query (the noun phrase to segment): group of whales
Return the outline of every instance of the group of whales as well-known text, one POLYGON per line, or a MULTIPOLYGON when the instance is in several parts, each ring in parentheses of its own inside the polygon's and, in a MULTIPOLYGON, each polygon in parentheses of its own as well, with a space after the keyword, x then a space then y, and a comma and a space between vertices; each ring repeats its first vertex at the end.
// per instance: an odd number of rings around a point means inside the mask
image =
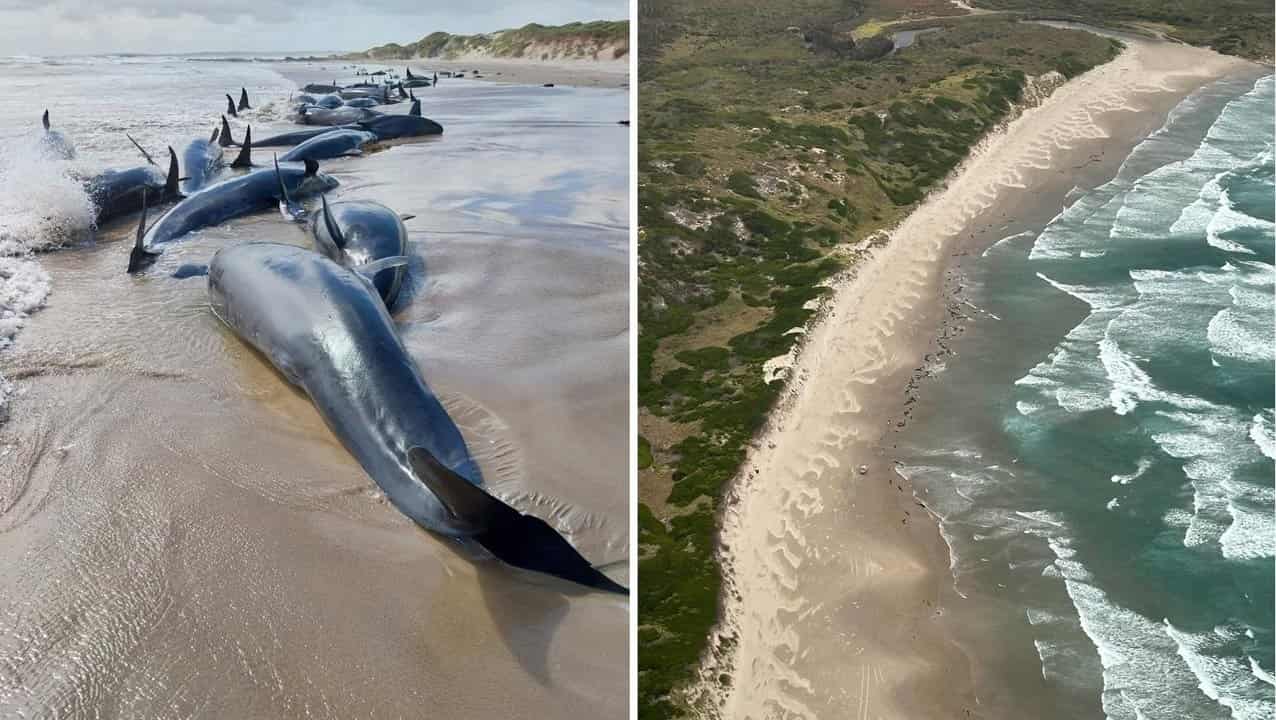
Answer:
MULTIPOLYGON (((482 476, 459 431, 405 349, 389 312, 397 301, 408 267, 406 217, 371 200, 328 203, 323 193, 336 187, 337 180, 319 170, 316 153, 335 158, 342 144, 319 151, 317 142, 334 133, 361 133, 382 139, 373 129, 331 128, 270 138, 259 144, 296 145, 266 168, 252 169, 250 127, 241 143, 234 143, 226 117, 210 138, 193 140, 182 155, 182 177, 176 152, 169 147, 169 170, 165 175, 139 145, 149 164, 135 169, 106 171, 85 182, 99 209, 99 223, 137 209, 141 214, 128 272, 136 273, 155 261, 158 246, 192 232, 277 203, 296 222, 307 218, 297 199, 319 194, 322 208, 309 219, 315 249, 270 242, 251 242, 219 249, 207 267, 183 266, 176 277, 206 275, 211 311, 240 338, 263 354, 285 378, 306 392, 326 422, 396 508, 424 529, 479 547, 510 566, 553 576, 590 588, 623 594, 629 592, 592 566, 564 537, 541 519, 521 513, 481 488, 482 476), (247 167, 249 172, 212 183, 222 164, 223 147, 242 147, 233 167, 247 167), (146 224, 148 205, 177 200, 149 229, 146 224)), ((74 148, 64 136, 50 128, 46 110, 42 146, 61 157, 74 157, 74 148)), ((419 101, 413 103, 411 117, 420 118, 419 101)), ((246 91, 240 101, 248 109, 246 91)))

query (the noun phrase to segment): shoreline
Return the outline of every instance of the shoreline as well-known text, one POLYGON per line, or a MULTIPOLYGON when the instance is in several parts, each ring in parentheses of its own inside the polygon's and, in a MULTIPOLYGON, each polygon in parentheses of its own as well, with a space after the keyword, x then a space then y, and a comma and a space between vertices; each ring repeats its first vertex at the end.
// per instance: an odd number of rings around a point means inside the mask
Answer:
POLYGON ((807 329, 782 397, 726 494, 718 551, 724 579, 719 618, 696 683, 685 691, 690 703, 712 717, 823 716, 855 710, 859 717, 928 715, 1000 717, 1004 709, 982 703, 980 689, 991 684, 956 633, 965 599, 953 586, 948 549, 936 521, 890 464, 890 429, 906 425, 915 386, 941 360, 960 301, 946 290, 965 253, 1022 229, 1004 218, 1026 215, 1020 226, 1049 220, 1074 185, 1100 182, 1114 174, 1129 150, 1159 126, 1172 107, 1193 90, 1249 63, 1197 48, 1156 41, 1132 40, 1118 58, 1070 81, 984 139, 943 188, 936 190, 891 233, 893 241, 836 283, 834 293, 807 329), (1069 174, 1055 168, 1064 163, 1076 166, 1069 174))
MULTIPOLYGON (((322 59, 282 60, 269 63, 276 71, 291 79, 297 77, 306 78, 305 82, 298 82, 299 87, 309 82, 327 82, 333 79, 347 81, 353 78, 351 66, 373 69, 391 69, 402 72, 405 66, 412 66, 414 73, 425 75, 434 71, 467 72, 465 80, 477 80, 504 84, 537 85, 552 83, 557 86, 615 88, 628 87, 630 82, 628 55, 617 60, 552 60, 542 61, 523 58, 494 58, 483 56, 472 56, 446 60, 434 58, 415 58, 398 60, 382 59, 378 60, 345 58, 338 56, 322 59), (480 71, 478 76, 471 74, 476 70, 480 71)), ((444 83, 452 79, 440 78, 444 83)))

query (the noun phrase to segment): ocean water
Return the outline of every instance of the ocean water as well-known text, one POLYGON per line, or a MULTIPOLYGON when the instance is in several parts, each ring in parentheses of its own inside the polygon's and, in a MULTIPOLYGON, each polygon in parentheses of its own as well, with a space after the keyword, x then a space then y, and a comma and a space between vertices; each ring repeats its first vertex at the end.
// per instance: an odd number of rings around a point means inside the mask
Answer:
POLYGON ((973 321, 945 370, 927 391, 927 408, 899 439, 901 470, 941 519, 958 591, 983 603, 981 628, 995 629, 1001 646, 982 653, 991 677, 1011 684, 998 701, 1040 717, 1267 719, 1275 712, 1273 669, 1274 498, 1273 265, 1273 77, 1222 80, 1188 97, 1125 159, 1115 178, 1095 188, 1074 190, 1065 208, 1042 229, 1008 236, 962 267, 969 300, 990 313, 973 321))

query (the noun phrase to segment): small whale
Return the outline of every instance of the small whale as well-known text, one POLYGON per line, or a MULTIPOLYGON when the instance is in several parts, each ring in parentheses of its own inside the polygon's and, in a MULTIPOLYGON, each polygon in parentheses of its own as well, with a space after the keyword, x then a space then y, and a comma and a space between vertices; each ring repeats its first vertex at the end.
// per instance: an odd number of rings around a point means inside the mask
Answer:
POLYGON ((180 198, 177 154, 169 147, 170 162, 167 175, 153 164, 122 170, 107 170, 89 179, 85 184, 85 188, 97 211, 94 222, 99 225, 127 214, 141 210, 148 201, 155 205, 180 198))
POLYGON ((177 239, 190 232, 281 203, 295 216, 297 210, 292 199, 324 192, 338 186, 337 179, 319 171, 318 162, 308 160, 303 164, 294 163, 257 170, 210 185, 181 201, 157 220, 150 228, 146 229, 146 207, 143 208, 135 243, 130 256, 127 272, 134 273, 152 264, 160 253, 159 246, 177 239))
POLYGON ((373 118, 359 122, 359 126, 375 134, 379 140, 442 134, 444 129, 440 124, 432 120, 421 116, 420 101, 415 99, 408 114, 379 114, 373 118))
POLYGON ((181 181, 181 191, 183 195, 191 195, 209 184, 223 165, 223 148, 218 141, 220 131, 215 129, 209 139, 197 139, 188 144, 182 155, 182 163, 185 173, 181 181))
POLYGON ((304 108, 298 120, 301 124, 330 126, 354 124, 369 120, 378 116, 378 112, 365 108, 343 107, 335 109, 328 109, 313 107, 304 108))
MULTIPOLYGON (((322 211, 313 215, 311 230, 318 252, 347 267, 356 268, 387 258, 407 255, 408 234, 403 222, 413 216, 401 216, 386 206, 372 201, 346 201, 329 204, 321 195, 322 211)), ((407 268, 406 264, 381 270, 369 278, 388 308, 392 308, 397 300, 407 268)))
POLYGON ((378 140, 377 136, 370 132, 364 130, 342 129, 335 128, 306 140, 278 157, 279 162, 313 160, 323 160, 337 157, 362 154, 362 145, 378 140))

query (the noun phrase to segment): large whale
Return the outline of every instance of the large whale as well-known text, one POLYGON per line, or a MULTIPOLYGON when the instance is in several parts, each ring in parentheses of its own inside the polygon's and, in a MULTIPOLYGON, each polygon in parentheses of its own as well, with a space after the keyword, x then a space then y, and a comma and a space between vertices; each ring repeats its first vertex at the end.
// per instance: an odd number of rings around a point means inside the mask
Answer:
POLYGON ((360 97, 347 100, 345 104, 347 107, 364 108, 372 108, 389 103, 379 101, 371 97, 360 97))
MULTIPOLYGON (((383 259, 407 255, 408 234, 403 222, 413 216, 402 216, 384 205, 369 201, 346 201, 329 204, 324 196, 322 200, 322 211, 312 217, 311 229, 318 251, 344 266, 352 268, 369 265, 383 259)), ((371 276, 371 281, 387 307, 392 308, 397 300, 407 268, 405 264, 380 270, 371 276)))
POLYGON ((337 85, 334 80, 333 84, 328 84, 314 83, 308 84, 302 88, 303 92, 308 93, 331 93, 341 91, 341 86, 337 85))
POLYGON ((159 253, 158 246, 176 239, 190 232, 268 207, 279 202, 288 203, 289 209, 294 211, 290 200, 328 191, 338 185, 337 179, 319 171, 317 161, 307 161, 303 164, 294 163, 257 170, 213 184, 185 199, 172 208, 143 233, 146 217, 144 208, 137 238, 129 259, 128 272, 136 272, 153 263, 159 253))
POLYGON ((375 134, 379 140, 442 134, 444 129, 440 124, 432 120, 421 116, 420 101, 415 99, 408 114, 385 114, 360 122, 359 126, 375 134))
MULTIPOLYGON (((481 475, 460 433, 406 351, 384 304, 363 276, 303 247, 269 243, 250 243, 219 249, 210 265, 208 277, 210 304, 216 316, 308 395, 330 429, 400 511, 426 530, 478 544, 509 565, 558 577, 589 587, 619 593, 628 592, 591 566, 559 533, 537 517, 524 515, 480 488, 481 475)), ((404 259, 387 259, 382 264, 391 264, 404 259)))
POLYGON ((44 132, 40 139, 40 149, 46 155, 68 160, 76 158, 76 152, 73 144, 61 133, 51 129, 48 110, 45 109, 42 116, 42 123, 44 132))
POLYGON ((146 203, 157 204, 180 198, 177 154, 169 147, 170 162, 167 175, 153 164, 122 170, 107 170, 89 179, 85 184, 85 188, 96 209, 95 223, 99 225, 119 217, 142 209, 146 203))
POLYGON ((333 129, 304 141, 278 157, 279 162, 313 160, 321 160, 344 156, 362 154, 362 145, 378 140, 377 136, 365 130, 333 129))

